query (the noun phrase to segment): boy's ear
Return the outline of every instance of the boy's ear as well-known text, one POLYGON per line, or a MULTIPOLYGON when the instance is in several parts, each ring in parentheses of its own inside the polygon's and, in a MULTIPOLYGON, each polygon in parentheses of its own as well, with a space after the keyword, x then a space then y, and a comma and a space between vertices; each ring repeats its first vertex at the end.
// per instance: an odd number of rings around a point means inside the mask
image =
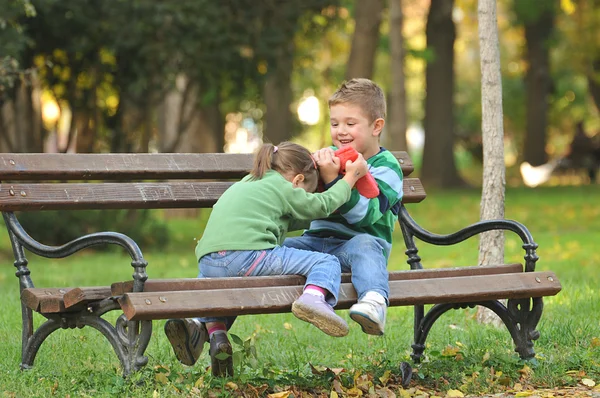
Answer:
POLYGON ((305 176, 302 174, 298 174, 292 178, 292 183, 294 187, 298 187, 300 183, 304 181, 305 180, 305 176))
POLYGON ((375 120, 373 124, 373 136, 379 136, 381 133, 385 124, 385 120, 383 118, 379 118, 375 120))

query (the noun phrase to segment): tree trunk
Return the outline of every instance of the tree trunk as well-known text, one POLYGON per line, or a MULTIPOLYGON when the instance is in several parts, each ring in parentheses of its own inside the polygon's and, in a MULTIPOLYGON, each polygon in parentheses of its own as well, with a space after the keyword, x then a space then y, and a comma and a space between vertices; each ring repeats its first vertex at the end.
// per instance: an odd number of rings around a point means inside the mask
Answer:
POLYGON ((379 31, 382 15, 384 5, 382 0, 356 0, 354 13, 355 27, 352 43, 345 76, 346 80, 361 77, 370 79, 373 75, 375 58, 379 36, 379 31))
POLYGON ((402 0, 390 0, 389 10, 390 18, 390 39, 391 65, 392 84, 388 104, 388 123, 386 123, 386 133, 383 138, 387 148, 391 150, 407 150, 406 129, 407 131, 407 111, 404 66, 405 50, 403 36, 403 21, 402 0))
POLYGON ((41 108, 39 81, 35 75, 31 75, 31 79, 28 82, 22 81, 17 82, 13 92, 12 99, 5 101, 0 109, 1 114, 0 121, 0 132, 1 136, 0 143, 0 150, 5 152, 26 153, 38 153, 43 152, 43 142, 41 108))
MULTIPOLYGON (((479 0, 478 9, 480 52, 481 79, 482 125, 483 157, 483 182, 481 204, 481 220, 498 219, 504 219, 505 177, 505 166, 504 162, 502 88, 500 64, 500 54, 495 0, 479 0)), ((502 230, 482 233, 479 248, 479 265, 504 264, 504 234, 502 230)), ((479 307, 477 316, 480 321, 487 323, 496 323, 500 321, 493 312, 483 307, 479 307)))
POLYGON ((426 89, 424 126, 425 136, 422 171, 421 178, 426 187, 453 188, 464 184, 457 171, 454 158, 454 119, 453 110, 454 68, 454 54, 453 49, 455 38, 455 28, 452 18, 454 0, 437 0, 431 2, 426 28, 427 42, 427 47, 433 54, 433 59, 426 64, 426 89))
POLYGON ((524 145, 524 160, 534 166, 538 166, 547 163, 546 144, 546 136, 548 105, 548 99, 550 94, 552 81, 550 75, 549 52, 549 38, 553 30, 554 20, 553 7, 542 7, 536 19, 525 23, 525 34, 527 49, 526 59, 528 66, 525 79, 526 91, 526 135, 524 145))
POLYGON ((207 105, 201 105, 199 99, 201 95, 201 89, 197 83, 191 81, 183 75, 179 75, 177 79, 175 88, 168 93, 158 108, 158 122, 159 138, 158 147, 161 152, 192 153, 203 153, 222 152, 224 145, 224 122, 219 107, 220 98, 216 99, 214 103, 207 105))
POLYGON ((600 111, 600 79, 597 77, 600 76, 600 58, 593 60, 591 67, 591 71, 587 74, 588 89, 596 107, 597 111, 600 111))
POLYGON ((294 45, 293 38, 289 41, 287 46, 282 46, 278 51, 276 62, 272 65, 273 69, 268 77, 263 90, 263 97, 266 105, 265 126, 263 134, 263 141, 275 144, 291 139, 293 132, 292 112, 290 108, 292 102, 293 96, 291 84, 291 78, 293 66, 294 45))

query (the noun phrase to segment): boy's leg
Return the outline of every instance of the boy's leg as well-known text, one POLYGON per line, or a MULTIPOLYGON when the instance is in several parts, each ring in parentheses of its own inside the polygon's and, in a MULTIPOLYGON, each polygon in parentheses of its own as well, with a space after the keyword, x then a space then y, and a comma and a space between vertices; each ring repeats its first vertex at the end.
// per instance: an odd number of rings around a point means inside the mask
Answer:
POLYGON ((389 284, 387 266, 387 257, 384 249, 377 239, 368 234, 363 234, 354 237, 331 249, 331 253, 335 255, 340 261, 343 272, 351 272, 353 285, 360 300, 350 308, 350 317, 361 325, 363 332, 375 335, 380 335, 384 334, 387 308, 387 299, 389 295, 389 284))

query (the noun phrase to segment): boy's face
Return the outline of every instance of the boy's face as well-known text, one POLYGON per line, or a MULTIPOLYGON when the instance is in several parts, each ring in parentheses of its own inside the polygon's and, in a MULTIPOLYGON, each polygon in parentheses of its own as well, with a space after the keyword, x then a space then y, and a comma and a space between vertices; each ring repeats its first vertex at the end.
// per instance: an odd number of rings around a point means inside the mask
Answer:
POLYGON ((335 104, 330 107, 330 132, 333 144, 338 148, 350 146, 362 154, 366 160, 379 152, 379 136, 384 124, 384 119, 380 118, 371 123, 366 114, 359 105, 347 103, 335 104))

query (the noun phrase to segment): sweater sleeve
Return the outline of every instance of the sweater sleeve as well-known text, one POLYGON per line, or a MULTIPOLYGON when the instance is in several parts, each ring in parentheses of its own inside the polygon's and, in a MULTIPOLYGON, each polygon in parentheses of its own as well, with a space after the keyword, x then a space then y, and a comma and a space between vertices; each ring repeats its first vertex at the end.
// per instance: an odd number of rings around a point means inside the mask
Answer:
POLYGON ((383 215, 401 201, 403 193, 403 176, 402 171, 398 163, 383 157, 370 166, 370 171, 378 185, 380 192, 378 197, 370 199, 360 195, 356 189, 352 190, 350 199, 343 205, 339 208, 339 212, 349 224, 361 227, 375 224, 383 215))
POLYGON ((290 230, 298 229, 307 224, 303 221, 309 222, 314 219, 327 217, 347 201, 350 197, 351 191, 350 187, 346 181, 340 180, 325 192, 317 193, 309 193, 300 188, 293 188, 290 183, 284 193, 286 201, 285 213, 293 220, 292 224, 295 228, 290 230))

